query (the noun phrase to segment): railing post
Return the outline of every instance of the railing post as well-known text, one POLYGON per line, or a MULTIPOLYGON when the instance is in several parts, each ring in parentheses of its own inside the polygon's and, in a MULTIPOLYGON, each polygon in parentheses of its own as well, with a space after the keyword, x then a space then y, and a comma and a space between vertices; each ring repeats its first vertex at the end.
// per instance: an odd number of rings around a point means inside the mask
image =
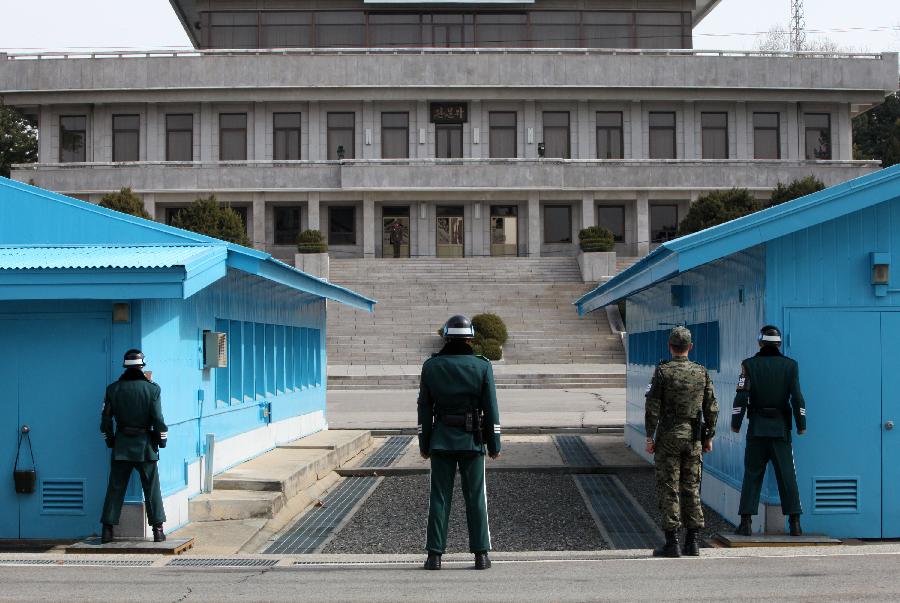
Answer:
POLYGON ((205 471, 203 487, 202 489, 204 493, 211 493, 213 490, 213 474, 214 462, 215 440, 215 433, 207 433, 206 438, 205 471))

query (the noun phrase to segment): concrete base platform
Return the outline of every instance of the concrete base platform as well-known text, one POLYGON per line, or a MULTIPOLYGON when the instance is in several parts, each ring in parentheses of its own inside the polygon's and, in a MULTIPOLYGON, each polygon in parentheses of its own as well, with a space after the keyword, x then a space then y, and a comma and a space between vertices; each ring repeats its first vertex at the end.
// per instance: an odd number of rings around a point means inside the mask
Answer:
POLYGON ((730 548, 753 547, 798 547, 821 546, 833 546, 842 544, 842 541, 820 534, 806 534, 796 537, 785 534, 762 534, 750 536, 743 536, 732 534, 724 534, 718 533, 715 538, 724 546, 730 548))
POLYGON ((66 547, 66 554, 113 554, 130 555, 145 554, 178 555, 192 548, 195 543, 193 538, 168 539, 158 543, 151 540, 127 539, 117 539, 109 543, 101 543, 100 537, 85 540, 66 547))

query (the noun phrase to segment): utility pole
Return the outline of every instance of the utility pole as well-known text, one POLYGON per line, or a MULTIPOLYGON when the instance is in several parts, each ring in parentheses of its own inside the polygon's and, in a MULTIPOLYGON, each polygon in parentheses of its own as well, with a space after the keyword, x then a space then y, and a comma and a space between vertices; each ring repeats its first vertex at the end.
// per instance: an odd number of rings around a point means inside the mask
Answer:
POLYGON ((803 0, 791 0, 791 6, 792 12, 791 16, 790 37, 790 42, 791 50, 796 51, 800 51, 804 50, 806 45, 805 32, 805 24, 803 6, 803 0))

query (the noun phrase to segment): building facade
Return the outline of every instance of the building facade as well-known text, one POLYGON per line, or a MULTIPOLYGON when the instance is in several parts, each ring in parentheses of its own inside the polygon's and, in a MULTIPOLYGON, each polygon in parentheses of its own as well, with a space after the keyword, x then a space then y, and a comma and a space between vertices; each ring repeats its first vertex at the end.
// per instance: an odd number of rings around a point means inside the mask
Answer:
POLYGON ((173 6, 198 50, 77 55, 0 55, 0 96, 32 116, 40 131, 39 163, 16 168, 12 177, 95 202, 105 193, 128 186, 141 194, 155 219, 165 221, 198 196, 212 194, 242 213, 254 246, 282 258, 291 258, 300 229, 322 229, 334 257, 393 257, 390 230, 403 225, 403 256, 575 255, 579 229, 600 224, 613 230, 619 254, 636 256, 673 237, 692 200, 709 190, 744 186, 763 198, 778 183, 813 175, 830 185, 878 169, 878 162, 852 160, 851 117, 879 103, 897 87, 897 55, 716 52, 691 50, 691 29, 718 3, 710 0, 480 2, 407 3, 360 0, 323 3, 305 0, 266 3, 214 0, 195 2, 173 0, 173 6))

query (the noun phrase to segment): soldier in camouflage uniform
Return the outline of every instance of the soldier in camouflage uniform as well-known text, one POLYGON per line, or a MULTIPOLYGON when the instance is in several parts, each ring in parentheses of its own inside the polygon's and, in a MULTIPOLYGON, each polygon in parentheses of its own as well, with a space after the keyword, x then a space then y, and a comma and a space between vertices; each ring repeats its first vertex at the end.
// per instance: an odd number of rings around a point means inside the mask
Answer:
POLYGON ((684 327, 676 327, 670 333, 668 343, 672 359, 660 362, 656 369, 646 395, 645 427, 647 436, 647 451, 655 456, 657 496, 666 538, 666 544, 653 551, 654 556, 679 557, 683 555, 699 556, 698 530, 704 526, 700 492, 700 484, 702 476, 702 452, 711 452, 718 410, 714 389, 706 368, 689 360, 688 355, 692 347, 690 331, 684 327), (686 529, 684 549, 679 552, 678 531, 683 524, 686 529))

